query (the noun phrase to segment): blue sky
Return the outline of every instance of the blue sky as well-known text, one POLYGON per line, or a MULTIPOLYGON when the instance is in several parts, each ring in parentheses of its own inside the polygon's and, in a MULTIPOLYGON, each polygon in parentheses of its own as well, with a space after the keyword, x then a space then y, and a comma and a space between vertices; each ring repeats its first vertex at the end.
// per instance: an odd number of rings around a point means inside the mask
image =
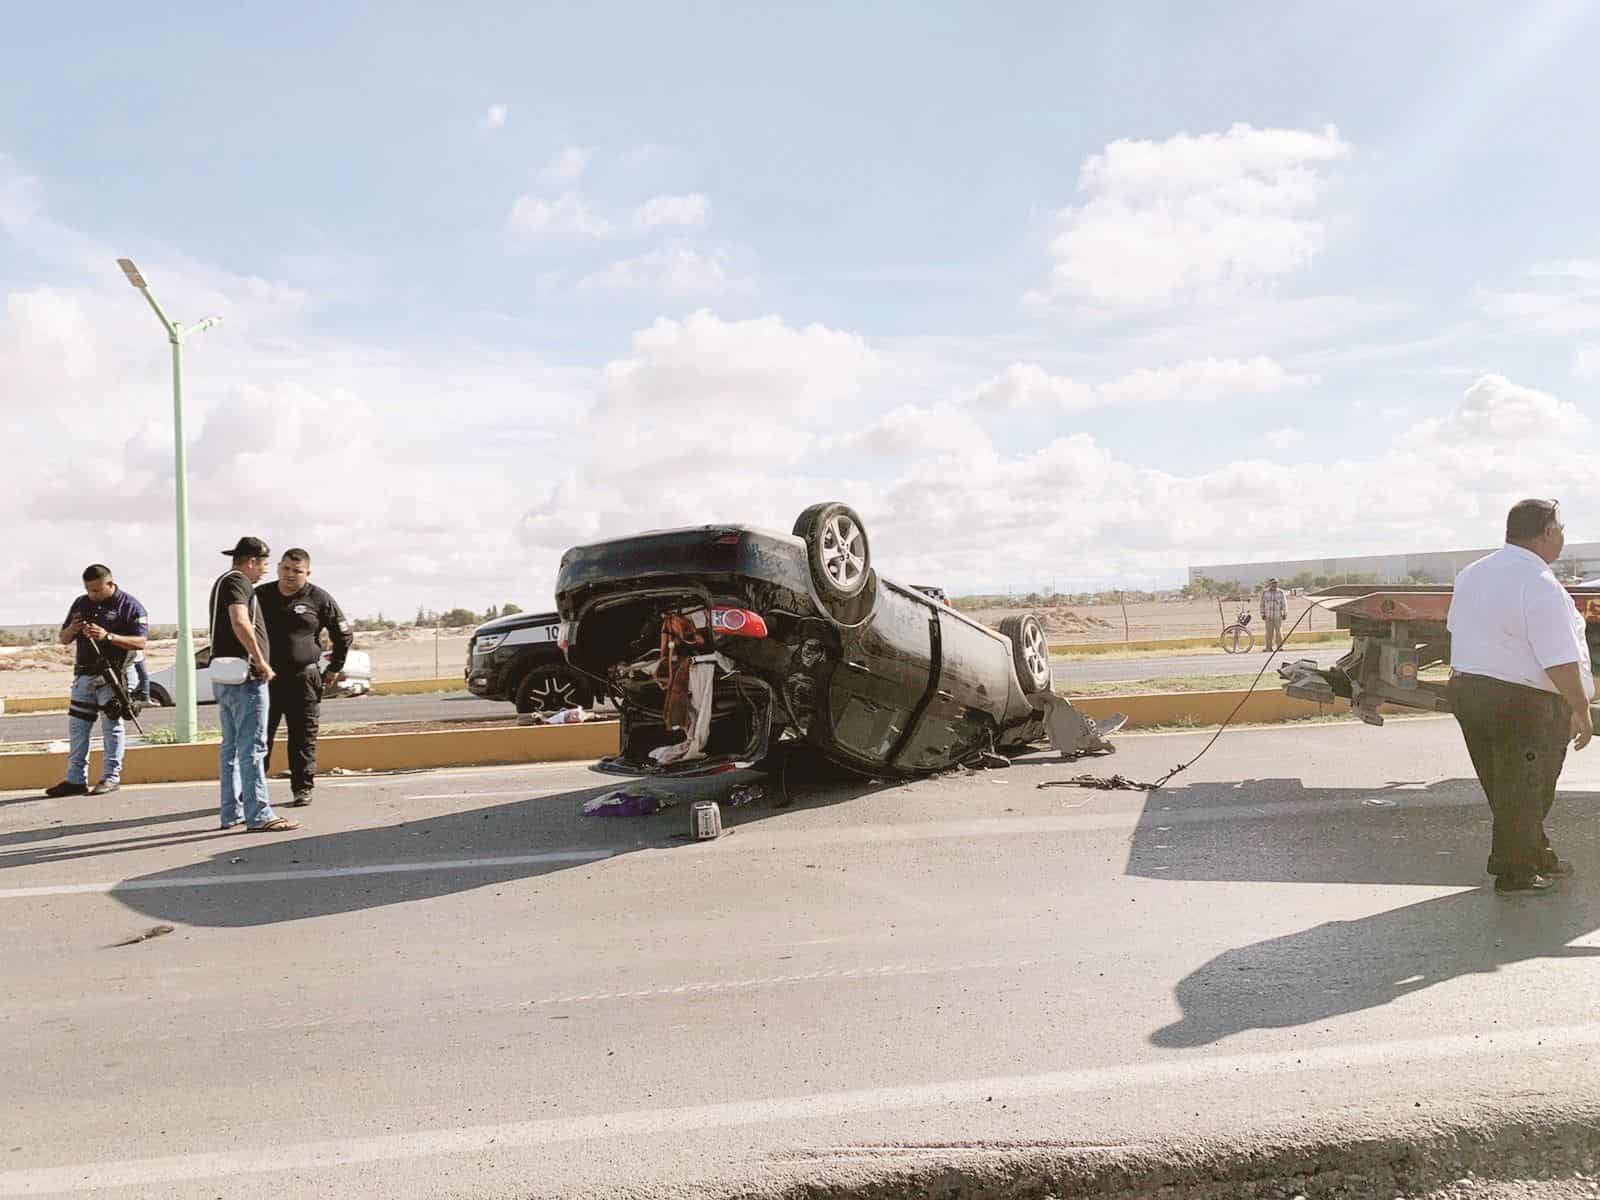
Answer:
POLYGON ((354 5, 181 13, 102 5, 9 14, 10 65, 0 87, 0 435, 36 448, 18 463, 11 562, 0 576, 0 622, 50 617, 90 557, 137 562, 154 609, 171 606, 170 427, 162 341, 110 260, 130 253, 180 320, 216 310, 228 319, 189 353, 197 539, 260 532, 276 545, 314 542, 322 576, 358 609, 538 601, 566 544, 658 524, 724 519, 785 526, 804 503, 837 495, 861 507, 884 565, 963 588, 1048 578, 1077 585, 1174 581, 1187 562, 1488 544, 1508 497, 1562 494, 1575 536, 1593 536, 1590 400, 1600 355, 1600 252, 1594 227, 1597 16, 1583 5, 1340 5, 1336 11, 1243 3, 1224 6, 905 5, 709 6, 354 5), (86 449, 102 457, 99 487, 131 499, 116 530, 77 465, 86 449))

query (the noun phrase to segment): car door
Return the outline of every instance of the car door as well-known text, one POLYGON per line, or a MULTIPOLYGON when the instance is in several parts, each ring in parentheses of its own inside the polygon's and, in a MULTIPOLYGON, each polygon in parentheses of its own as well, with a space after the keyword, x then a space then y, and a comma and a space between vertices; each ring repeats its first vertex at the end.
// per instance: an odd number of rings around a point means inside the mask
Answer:
POLYGON ((880 597, 873 616, 858 629, 841 630, 842 658, 834 672, 829 691, 829 709, 833 739, 848 753, 885 764, 906 733, 929 688, 933 652, 929 603, 880 579, 880 597))
POLYGON ((897 759, 896 766, 926 771, 951 765, 986 747, 990 735, 997 725, 995 713, 1005 705, 1004 692, 995 697, 996 663, 1004 661, 1005 649, 995 638, 939 605, 933 611, 937 626, 934 659, 939 666, 936 684, 914 732, 897 759))

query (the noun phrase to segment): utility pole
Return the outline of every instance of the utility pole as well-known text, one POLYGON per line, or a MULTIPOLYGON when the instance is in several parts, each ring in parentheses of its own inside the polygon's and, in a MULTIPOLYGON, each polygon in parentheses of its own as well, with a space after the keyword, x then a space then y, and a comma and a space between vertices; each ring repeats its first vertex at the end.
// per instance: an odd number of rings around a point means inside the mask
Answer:
POLYGON ((171 347, 173 370, 173 406, 174 418, 178 631, 174 678, 175 736, 178 743, 192 743, 196 737, 197 716, 195 692, 195 669, 189 599, 188 503, 182 387, 182 343, 188 336, 203 332, 217 324, 221 318, 208 316, 194 325, 186 327, 169 320, 149 290, 141 272, 129 258, 117 259, 126 278, 144 297, 162 324, 171 347))

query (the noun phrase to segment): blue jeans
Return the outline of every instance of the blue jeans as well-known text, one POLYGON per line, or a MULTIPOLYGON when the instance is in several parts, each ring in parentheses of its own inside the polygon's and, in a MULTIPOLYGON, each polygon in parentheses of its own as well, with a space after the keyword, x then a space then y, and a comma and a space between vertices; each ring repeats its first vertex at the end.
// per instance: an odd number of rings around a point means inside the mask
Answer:
POLYGON ((145 703, 149 703, 150 697, 150 682, 145 660, 135 660, 131 665, 134 676, 134 682, 130 687, 130 691, 133 697, 145 703))
POLYGON ((269 709, 267 683, 252 680, 241 684, 214 686, 221 726, 220 776, 221 794, 221 824, 225 827, 244 819, 251 827, 273 820, 275 815, 270 803, 264 766, 267 749, 266 736, 269 709))
POLYGON ((113 700, 113 692, 109 687, 98 683, 95 676, 76 675, 73 680, 69 705, 69 728, 70 746, 66 781, 79 784, 86 784, 91 737, 96 717, 100 720, 105 753, 102 771, 102 781, 119 781, 123 764, 125 743, 124 722, 120 719, 112 720, 103 713, 104 706, 113 700))

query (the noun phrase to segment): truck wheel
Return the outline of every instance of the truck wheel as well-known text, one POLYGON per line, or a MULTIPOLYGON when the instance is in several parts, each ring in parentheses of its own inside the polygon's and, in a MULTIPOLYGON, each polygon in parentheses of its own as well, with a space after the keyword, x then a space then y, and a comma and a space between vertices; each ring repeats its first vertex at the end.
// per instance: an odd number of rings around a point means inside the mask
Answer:
POLYGON ((548 665, 534 668, 517 685, 513 696, 516 712, 524 714, 557 712, 570 707, 590 707, 592 703, 592 692, 582 677, 568 667, 561 665, 548 665))
POLYGON ((1047 639, 1038 618, 1031 614, 1008 617, 1002 620, 999 631, 1011 641, 1013 661, 1017 676, 1025 694, 1035 694, 1049 690, 1053 681, 1047 639))
POLYGON ((149 688, 151 705, 158 707, 169 707, 173 705, 173 701, 164 688, 160 685, 152 683, 149 688))
POLYGON ((793 534, 806 540, 808 560, 812 577, 821 595, 829 601, 848 601, 859 595, 867 585, 871 563, 867 534, 860 517, 851 507, 838 502, 828 502, 807 508, 796 521, 793 534))

